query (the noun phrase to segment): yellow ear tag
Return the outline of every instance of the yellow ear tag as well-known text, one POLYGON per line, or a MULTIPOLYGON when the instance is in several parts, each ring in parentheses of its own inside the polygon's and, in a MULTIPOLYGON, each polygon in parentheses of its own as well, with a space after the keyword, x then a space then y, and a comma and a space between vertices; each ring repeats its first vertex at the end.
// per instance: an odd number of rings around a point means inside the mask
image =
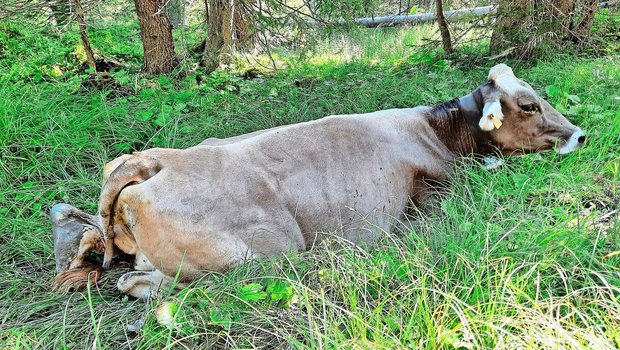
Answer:
POLYGON ((490 115, 491 120, 495 128, 498 129, 502 126, 502 121, 498 118, 496 118, 492 115, 490 115))

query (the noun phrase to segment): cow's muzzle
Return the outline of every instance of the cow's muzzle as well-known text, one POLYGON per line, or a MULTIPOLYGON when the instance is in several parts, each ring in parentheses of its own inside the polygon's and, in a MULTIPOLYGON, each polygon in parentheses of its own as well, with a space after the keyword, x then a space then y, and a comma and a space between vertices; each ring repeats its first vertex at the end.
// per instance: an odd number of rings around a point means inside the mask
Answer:
POLYGON ((556 151, 560 154, 567 154, 579 148, 586 141, 586 137, 582 130, 578 128, 567 140, 556 148, 556 151))

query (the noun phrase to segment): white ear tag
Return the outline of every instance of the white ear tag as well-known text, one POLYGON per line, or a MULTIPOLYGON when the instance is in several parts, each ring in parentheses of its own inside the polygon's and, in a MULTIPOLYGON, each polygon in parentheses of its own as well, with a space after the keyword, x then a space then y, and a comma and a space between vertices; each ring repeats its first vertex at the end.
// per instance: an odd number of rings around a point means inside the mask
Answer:
POLYGON ((501 103, 497 100, 486 102, 483 108, 482 118, 480 120, 479 125, 482 130, 486 131, 490 131, 494 129, 499 129, 502 125, 502 121, 504 116, 501 109, 501 103))

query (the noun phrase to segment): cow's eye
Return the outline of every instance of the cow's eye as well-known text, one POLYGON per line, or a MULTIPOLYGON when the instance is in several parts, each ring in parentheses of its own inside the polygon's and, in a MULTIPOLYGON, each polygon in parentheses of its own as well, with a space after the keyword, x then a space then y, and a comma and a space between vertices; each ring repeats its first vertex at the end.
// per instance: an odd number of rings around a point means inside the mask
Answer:
POLYGON ((524 104, 526 105, 521 105, 520 107, 524 112, 529 113, 533 113, 537 111, 538 109, 538 107, 536 105, 532 104, 524 104))

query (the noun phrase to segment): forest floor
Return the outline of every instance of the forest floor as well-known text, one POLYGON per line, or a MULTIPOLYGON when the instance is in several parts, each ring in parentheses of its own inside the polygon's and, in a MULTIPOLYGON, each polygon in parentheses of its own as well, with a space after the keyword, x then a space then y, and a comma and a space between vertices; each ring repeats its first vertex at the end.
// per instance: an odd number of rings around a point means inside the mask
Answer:
POLYGON ((507 165, 496 171, 484 171, 477 162, 465 159, 458 167, 451 186, 408 232, 388 235, 375 249, 365 250, 344 244, 338 248, 323 246, 299 255, 237 267, 225 275, 211 274, 182 291, 150 302, 125 298, 115 290, 115 280, 131 266, 121 263, 106 273, 97 288, 63 295, 50 291, 55 274, 49 208, 61 201, 95 214, 103 164, 121 154, 153 147, 189 147, 208 137, 226 137, 270 127, 320 118, 332 114, 346 114, 438 103, 466 94, 485 82, 489 67, 498 62, 482 59, 459 62, 445 60, 433 50, 419 48, 425 27, 335 34, 321 43, 307 60, 281 52, 277 58, 284 69, 247 78, 234 73, 218 72, 206 77, 199 69, 180 77, 139 75, 140 38, 126 36, 124 28, 93 32, 93 46, 122 63, 110 74, 121 87, 82 86, 89 74, 80 69, 77 34, 43 33, 16 25, 0 24, 0 348, 118 349, 195 348, 478 349, 483 348, 611 349, 620 347, 620 61, 618 52, 601 55, 555 55, 527 64, 510 62, 517 76, 533 85, 544 98, 583 129, 589 139, 584 147, 564 157, 552 152, 505 158, 507 165), (171 309, 175 318, 173 327, 157 323, 154 310, 171 309), (143 319, 141 330, 132 333, 127 327, 143 319))

